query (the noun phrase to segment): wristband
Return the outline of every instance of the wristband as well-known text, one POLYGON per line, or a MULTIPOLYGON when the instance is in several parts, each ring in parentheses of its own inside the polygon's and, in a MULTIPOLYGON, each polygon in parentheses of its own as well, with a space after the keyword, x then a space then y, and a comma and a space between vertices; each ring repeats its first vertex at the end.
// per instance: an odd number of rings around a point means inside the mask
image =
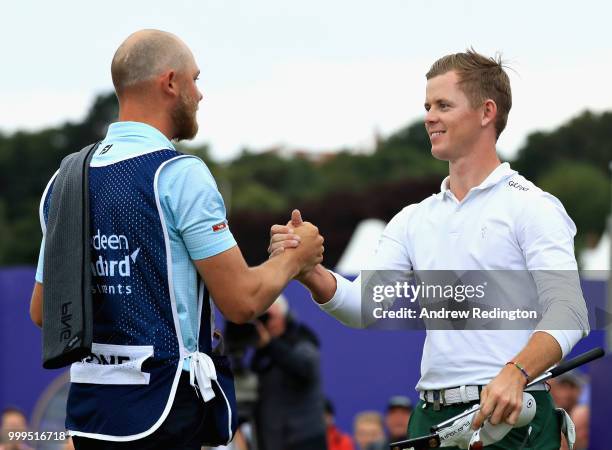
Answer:
POLYGON ((525 377, 527 382, 531 381, 530 380, 530 376, 521 364, 515 361, 510 361, 505 364, 507 365, 513 365, 518 368, 525 377))

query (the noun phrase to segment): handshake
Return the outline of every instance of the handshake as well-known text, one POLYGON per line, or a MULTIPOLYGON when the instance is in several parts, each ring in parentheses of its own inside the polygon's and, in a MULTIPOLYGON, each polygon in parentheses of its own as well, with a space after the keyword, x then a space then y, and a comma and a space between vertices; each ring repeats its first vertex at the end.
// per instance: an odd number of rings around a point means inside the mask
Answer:
POLYGON ((324 239, 319 233, 318 228, 311 223, 303 221, 299 210, 293 210, 290 221, 285 225, 272 225, 270 232, 270 241, 268 249, 270 259, 285 253, 287 258, 294 259, 297 263, 299 270, 295 278, 299 280, 305 278, 313 268, 322 262, 324 249, 324 239))

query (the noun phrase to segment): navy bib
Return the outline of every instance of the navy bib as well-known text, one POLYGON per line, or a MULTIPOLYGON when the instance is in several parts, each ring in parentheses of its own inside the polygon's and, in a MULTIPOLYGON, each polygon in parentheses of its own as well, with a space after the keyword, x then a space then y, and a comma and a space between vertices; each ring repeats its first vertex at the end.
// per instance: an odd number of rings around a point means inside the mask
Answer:
MULTIPOLYGON (((71 366, 71 385, 68 401, 66 427, 74 435, 117 441, 140 439, 154 432, 168 415, 174 398, 184 359, 190 355, 183 345, 173 288, 170 244, 157 189, 157 179, 162 168, 172 160, 185 157, 173 150, 158 150, 102 166, 91 165, 89 175, 92 290, 94 319, 92 354, 71 366)), ((222 364, 213 364, 213 380, 209 389, 213 398, 208 404, 216 411, 211 415, 219 424, 211 427, 211 434, 221 431, 210 439, 219 444, 230 440, 235 428, 233 383, 228 367, 219 367, 221 373, 215 373, 214 367, 222 364)), ((199 294, 200 325, 198 343, 201 357, 192 360, 207 362, 212 349, 211 304, 206 287, 201 283, 199 294)), ((43 216, 47 219, 52 183, 43 201, 43 216)))

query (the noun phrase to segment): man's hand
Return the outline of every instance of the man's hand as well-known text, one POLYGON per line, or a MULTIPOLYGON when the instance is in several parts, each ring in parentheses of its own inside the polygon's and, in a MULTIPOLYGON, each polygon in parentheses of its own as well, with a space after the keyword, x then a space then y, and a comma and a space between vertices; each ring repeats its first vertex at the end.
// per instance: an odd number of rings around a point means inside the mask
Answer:
MULTIPOLYGON (((303 221, 300 211, 296 209, 292 211, 292 216, 290 221, 285 225, 272 225, 270 232, 270 243, 268 249, 269 257, 271 258, 284 252, 285 249, 294 248, 298 249, 305 245, 302 236, 306 234, 309 227, 314 228, 318 235, 318 229, 308 222, 303 221)), ((321 240, 321 257, 316 264, 311 264, 305 265, 296 278, 303 279, 316 265, 322 261, 322 255, 324 250, 323 243, 323 238, 319 236, 321 240)))
MULTIPOLYGON (((293 251, 303 246, 303 238, 298 231, 308 223, 303 221, 299 210, 293 210, 291 220, 285 225, 272 225, 270 232, 270 243, 268 249, 271 258, 275 257, 282 254, 286 251, 293 251)), ((319 260, 319 264, 304 267, 294 278, 300 282, 310 290, 313 298, 317 303, 322 304, 327 302, 332 298, 336 291, 336 278, 326 269, 321 265, 319 260)))
MULTIPOLYGON (((508 423, 514 425, 518 418, 522 405, 522 392, 527 382, 526 378, 519 368, 513 365, 506 365, 499 373, 483 390, 481 394, 481 409, 473 423, 474 429, 478 428, 490 415, 490 422, 495 425, 504 420, 508 423)), ((549 332, 537 331, 531 337, 527 345, 513 360, 520 362, 527 373, 533 379, 561 360, 562 354, 561 348, 557 340, 549 332)))
POLYGON ((506 365, 500 372, 488 385, 483 388, 481 395, 481 408, 476 416, 472 425, 473 430, 479 428, 488 417, 491 424, 496 425, 504 421, 511 425, 515 424, 521 411, 523 398, 523 391, 526 384, 526 378, 517 367, 510 365, 506 365))
POLYGON ((270 243, 268 249, 269 257, 271 258, 280 254, 287 248, 297 248, 301 239, 295 232, 294 229, 300 226, 304 223, 302 219, 300 211, 295 208, 292 212, 291 220, 285 225, 273 225, 270 230, 270 243))
POLYGON ((322 262, 324 249, 324 239, 319 233, 318 228, 309 222, 303 222, 300 214, 298 210, 293 210, 291 224, 299 224, 293 229, 293 233, 299 238, 299 245, 291 250, 296 253, 301 269, 296 278, 302 276, 311 271, 314 267, 322 262))

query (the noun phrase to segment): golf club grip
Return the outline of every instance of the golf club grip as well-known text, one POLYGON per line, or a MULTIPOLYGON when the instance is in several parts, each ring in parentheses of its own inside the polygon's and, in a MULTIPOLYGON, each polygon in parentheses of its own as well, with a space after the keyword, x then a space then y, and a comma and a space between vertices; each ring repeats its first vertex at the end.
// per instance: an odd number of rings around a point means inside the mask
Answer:
POLYGON ((584 364, 604 356, 605 353, 602 347, 598 347, 576 357, 561 364, 550 370, 551 378, 553 378, 564 373, 584 364))

